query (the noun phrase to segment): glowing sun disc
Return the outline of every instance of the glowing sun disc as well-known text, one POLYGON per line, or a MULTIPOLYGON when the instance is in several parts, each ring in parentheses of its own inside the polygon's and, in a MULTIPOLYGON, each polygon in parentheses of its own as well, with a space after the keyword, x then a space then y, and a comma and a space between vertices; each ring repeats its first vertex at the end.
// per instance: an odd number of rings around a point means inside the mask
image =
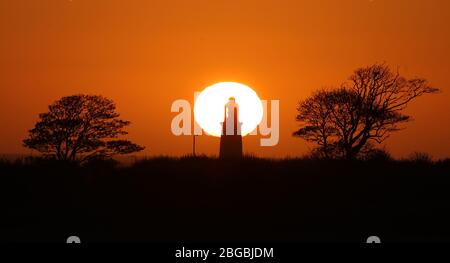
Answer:
POLYGON ((194 116, 196 121, 199 125, 207 134, 219 137, 221 136, 222 126, 221 124, 224 120, 224 108, 230 97, 234 97, 236 102, 239 106, 239 121, 242 122, 241 135, 246 135, 254 130, 262 120, 263 116, 263 106, 261 101, 255 91, 246 85, 234 82, 220 82, 205 88, 198 96, 194 105, 194 116))

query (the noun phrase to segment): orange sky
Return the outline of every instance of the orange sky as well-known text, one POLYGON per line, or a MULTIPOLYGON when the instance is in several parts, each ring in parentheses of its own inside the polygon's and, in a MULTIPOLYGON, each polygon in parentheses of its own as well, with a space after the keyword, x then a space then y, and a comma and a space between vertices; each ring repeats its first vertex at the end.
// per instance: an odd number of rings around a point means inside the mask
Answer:
MULTIPOLYGON (((145 155, 183 155, 191 152, 191 137, 174 137, 170 130, 171 119, 176 115, 170 111, 171 103, 177 99, 193 99, 193 93, 219 81, 237 81, 253 87, 262 99, 280 99, 280 141, 277 147, 260 147, 257 137, 243 139, 245 151, 271 157, 297 156, 305 153, 309 147, 303 140, 290 136, 298 125, 294 120, 296 103, 320 87, 340 84, 358 67, 378 62, 386 62, 395 67, 399 66, 402 73, 408 77, 421 76, 427 78, 432 85, 443 90, 441 94, 420 98, 406 111, 414 117, 414 121, 406 125, 406 129, 392 136, 387 142, 388 149, 397 157, 405 156, 414 151, 425 151, 438 158, 450 157, 450 0, 327 0, 309 1, 255 0, 248 1, 216 0, 180 0, 176 1, 126 0, 0 0, 0 153, 29 153, 21 145, 21 141, 37 119, 38 113, 45 111, 48 104, 63 96, 80 93, 101 94, 114 100, 122 117, 133 122, 129 129, 131 139, 147 147, 145 155)), ((198 153, 218 154, 218 138, 200 137, 198 141, 198 153)))

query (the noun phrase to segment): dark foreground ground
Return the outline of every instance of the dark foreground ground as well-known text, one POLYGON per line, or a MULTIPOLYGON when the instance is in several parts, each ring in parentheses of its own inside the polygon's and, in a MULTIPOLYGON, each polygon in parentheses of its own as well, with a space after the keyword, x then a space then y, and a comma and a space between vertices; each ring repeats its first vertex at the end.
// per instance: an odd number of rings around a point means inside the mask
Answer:
POLYGON ((67 237, 73 235, 81 236, 83 242, 96 241, 317 241, 346 241, 361 242, 373 234, 380 237, 385 241, 450 241, 450 162, 374 161, 358 162, 303 160, 291 160, 275 161, 256 159, 228 162, 205 158, 184 158, 180 159, 158 158, 140 162, 130 167, 118 167, 105 163, 79 167, 51 162, 8 163, 0 161, 0 241, 49 241, 64 242, 67 237))

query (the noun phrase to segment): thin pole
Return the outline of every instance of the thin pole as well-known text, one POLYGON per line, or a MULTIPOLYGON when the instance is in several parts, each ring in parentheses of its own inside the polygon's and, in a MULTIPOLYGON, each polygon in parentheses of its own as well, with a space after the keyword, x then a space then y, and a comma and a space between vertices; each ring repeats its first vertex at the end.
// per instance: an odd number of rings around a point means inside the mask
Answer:
POLYGON ((195 158, 196 154, 196 136, 194 133, 193 138, 193 155, 195 158))

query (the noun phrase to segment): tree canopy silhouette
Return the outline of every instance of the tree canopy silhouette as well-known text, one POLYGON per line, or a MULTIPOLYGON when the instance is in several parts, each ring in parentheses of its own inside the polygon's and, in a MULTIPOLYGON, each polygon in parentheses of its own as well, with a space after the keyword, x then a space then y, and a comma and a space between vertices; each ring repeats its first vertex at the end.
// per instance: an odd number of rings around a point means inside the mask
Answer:
POLYGON ((127 140, 119 139, 120 136, 128 134, 124 129, 131 122, 119 119, 119 115, 116 111, 116 107, 113 101, 102 96, 84 95, 74 95, 64 97, 48 106, 48 112, 39 114, 40 120, 36 123, 34 128, 29 131, 29 135, 23 142, 25 147, 36 150, 51 158, 82 163, 90 160, 108 158, 118 154, 127 154, 143 150, 145 148, 127 140))
POLYGON ((399 124, 410 121, 410 116, 401 113, 412 100, 425 94, 436 93, 438 89, 430 87, 425 79, 418 78, 408 79, 401 76, 398 72, 393 72, 386 64, 376 64, 368 67, 357 69, 345 84, 335 89, 323 89, 316 92, 310 97, 299 103, 297 108, 298 114, 296 118, 302 125, 293 135, 317 144, 316 153, 325 158, 339 158, 354 159, 366 149, 371 149, 374 143, 381 143, 388 138, 391 133, 400 129, 399 124))

